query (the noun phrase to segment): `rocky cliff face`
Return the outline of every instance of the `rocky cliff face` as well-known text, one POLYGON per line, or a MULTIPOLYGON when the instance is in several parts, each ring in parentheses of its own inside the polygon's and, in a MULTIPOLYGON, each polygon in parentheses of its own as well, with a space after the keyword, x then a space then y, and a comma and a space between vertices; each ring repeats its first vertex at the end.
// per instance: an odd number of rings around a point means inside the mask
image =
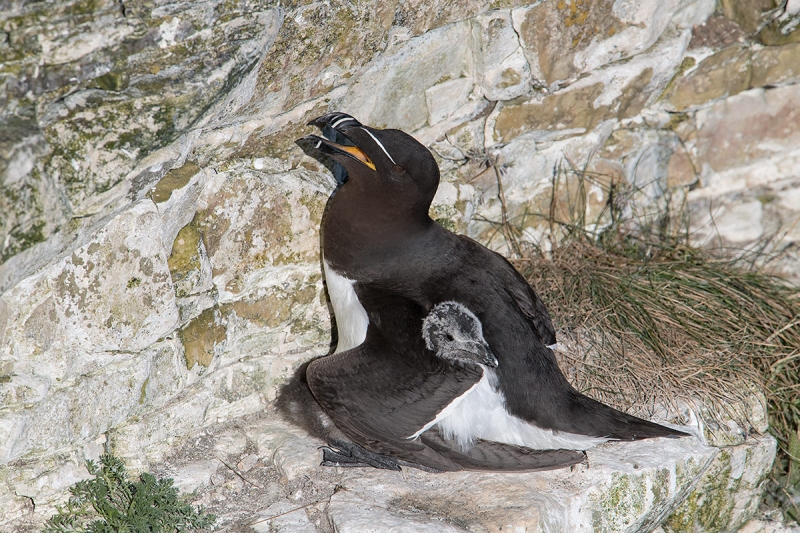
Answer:
MULTIPOLYGON (((0 390, 0 526, 12 528, 42 521, 70 484, 85 475, 81 461, 109 448, 139 469, 153 466, 205 428, 271 409, 278 385, 305 359, 328 352, 332 332, 319 261, 319 226, 326 199, 335 186, 327 171, 293 145, 310 119, 329 110, 347 111, 372 126, 404 128, 432 148, 441 163, 443 179, 432 210, 439 222, 503 250, 492 223, 501 217, 495 174, 485 171, 487 159, 502 167, 507 213, 529 238, 539 239, 548 231, 542 222, 556 179, 575 179, 574 167, 595 178, 588 184, 587 221, 601 212, 612 184, 633 183, 647 198, 644 205, 685 197, 697 242, 768 249, 776 254, 770 268, 800 281, 800 105, 800 8, 795 1, 683 0, 629 2, 572 0, 324 2, 74 0, 59 3, 0 1, 0 390)), ((518 514, 486 515, 477 522, 451 519, 451 526, 494 531, 506 517, 537 531, 549 524, 580 524, 579 530, 643 530, 665 520, 670 531, 721 531, 735 529, 751 515, 775 446, 769 438, 743 439, 749 428, 734 428, 729 448, 679 451, 664 475, 656 464, 636 474, 607 458, 597 494, 575 480, 572 501, 580 513, 546 514, 560 496, 518 514), (727 514, 720 521, 696 518, 704 482, 713 484, 727 514), (642 485, 633 502, 612 494, 620 482, 642 485)), ((419 488, 394 486, 381 496, 367 495, 365 484, 352 502, 337 494, 327 513, 341 531, 364 531, 355 508, 378 508, 415 526, 449 515, 408 499, 419 488), (399 509, 423 509, 412 519, 399 509)), ((247 433, 268 464, 307 448, 247 433)), ((542 482, 534 475, 521 493, 542 482)))

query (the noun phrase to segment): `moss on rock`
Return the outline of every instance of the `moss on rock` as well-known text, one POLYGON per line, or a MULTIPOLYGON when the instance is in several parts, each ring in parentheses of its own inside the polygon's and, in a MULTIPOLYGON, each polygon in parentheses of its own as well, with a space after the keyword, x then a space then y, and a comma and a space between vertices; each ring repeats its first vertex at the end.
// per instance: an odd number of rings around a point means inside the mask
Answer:
POLYGON ((215 346, 226 339, 226 328, 221 322, 220 310, 213 308, 208 308, 197 317, 179 331, 179 337, 184 348, 184 353, 187 369, 191 369, 197 364, 203 367, 208 367, 213 359, 215 352, 215 346))
POLYGON ((188 161, 179 168, 168 171, 164 176, 149 193, 152 200, 156 203, 161 203, 166 202, 170 198, 173 191, 184 187, 190 180, 195 175, 200 171, 200 167, 194 162, 188 161))
MULTIPOLYGON (((169 144, 206 112, 222 93, 241 80, 260 54, 258 43, 267 43, 274 28, 266 22, 273 7, 264 2, 225 1, 209 11, 203 4, 189 5, 166 16, 169 8, 160 9, 110 0, 84 0, 53 3, 37 2, 12 7, 12 12, 0 21, 0 33, 9 36, 2 45, 3 63, 0 80, 11 110, 30 110, 36 132, 40 128, 48 149, 29 156, 41 174, 38 194, 48 196, 40 202, 22 186, 14 188, 32 201, 0 206, 15 221, 9 229, 0 225, 0 242, 6 243, 2 258, 16 254, 51 236, 68 222, 64 212, 88 218, 103 210, 103 206, 128 192, 123 184, 126 175, 144 156, 169 144), (67 204, 60 210, 49 209, 56 198, 67 204)), ((0 112, 0 131, 6 132, 20 112, 0 112)), ((0 160, 7 155, 0 139, 0 160)), ((0 183, 6 181, 4 169, 0 168, 0 183)))

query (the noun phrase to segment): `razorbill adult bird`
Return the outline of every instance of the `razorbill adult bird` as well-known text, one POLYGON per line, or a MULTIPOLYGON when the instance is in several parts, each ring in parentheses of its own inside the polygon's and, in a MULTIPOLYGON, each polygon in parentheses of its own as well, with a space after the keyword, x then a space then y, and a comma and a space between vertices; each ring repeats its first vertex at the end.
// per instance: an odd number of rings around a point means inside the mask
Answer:
POLYGON ((421 308, 409 301, 398 298, 388 298, 382 302, 385 313, 391 307, 391 316, 379 327, 369 326, 364 342, 357 347, 314 360, 308 366, 305 374, 309 388, 335 427, 345 438, 329 432, 324 438, 331 444, 323 452, 323 464, 339 466, 372 466, 389 469, 411 466, 434 471, 482 470, 507 471, 530 471, 557 468, 582 462, 585 458, 583 453, 572 450, 539 450, 478 439, 467 447, 456 446, 434 426, 481 382, 488 367, 496 366, 497 362, 481 334, 480 324, 476 316, 455 301, 437 304, 425 318, 421 308))
MULTIPOLYGON (((447 414, 435 422, 442 432, 465 450, 481 439, 540 449, 587 449, 603 441, 685 436, 683 432, 623 413, 576 391, 565 378, 548 346, 556 343, 554 327, 544 304, 531 287, 506 259, 465 236, 454 234, 433 221, 427 213, 439 183, 439 169, 430 151, 409 135, 399 130, 370 128, 345 113, 329 113, 310 122, 315 126, 333 129, 350 142, 346 145, 313 135, 300 139, 345 167, 349 178, 331 197, 322 226, 323 267, 339 334, 337 354, 358 348, 368 341, 370 329, 380 332, 384 322, 391 320, 395 310, 373 304, 393 298, 408 300, 427 312, 443 301, 457 301, 480 320, 484 338, 499 363, 496 369, 483 373, 476 385, 470 384, 456 406, 449 408, 455 389, 439 397, 435 386, 424 392, 431 395, 432 411, 447 414)), ((365 352, 357 359, 360 373, 388 362, 377 363, 365 352)), ((410 366, 398 380, 417 379, 427 369, 410 366)))

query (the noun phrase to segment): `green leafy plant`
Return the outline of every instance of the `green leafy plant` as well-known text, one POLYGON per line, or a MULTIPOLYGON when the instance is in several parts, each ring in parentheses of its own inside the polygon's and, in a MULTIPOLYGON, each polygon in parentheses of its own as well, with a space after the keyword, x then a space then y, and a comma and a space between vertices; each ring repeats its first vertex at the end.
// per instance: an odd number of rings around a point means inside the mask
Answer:
POLYGON ((137 480, 131 480, 121 460, 111 455, 102 455, 99 464, 87 459, 86 468, 94 478, 78 482, 70 488, 70 497, 65 507, 57 507, 57 514, 49 519, 45 528, 45 533, 166 533, 193 531, 212 526, 217 518, 183 501, 171 478, 158 479, 147 473, 142 473, 137 480))

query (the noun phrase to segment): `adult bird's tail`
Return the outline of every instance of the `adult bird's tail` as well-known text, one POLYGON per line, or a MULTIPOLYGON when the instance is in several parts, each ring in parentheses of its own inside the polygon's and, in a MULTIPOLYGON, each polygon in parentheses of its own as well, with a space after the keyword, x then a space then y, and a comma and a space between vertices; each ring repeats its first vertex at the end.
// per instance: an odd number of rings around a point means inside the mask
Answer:
POLYGON ((627 414, 581 394, 575 391, 572 398, 570 427, 564 430, 580 434, 607 438, 611 440, 637 440, 660 437, 676 438, 690 435, 688 433, 649 421, 627 414))

